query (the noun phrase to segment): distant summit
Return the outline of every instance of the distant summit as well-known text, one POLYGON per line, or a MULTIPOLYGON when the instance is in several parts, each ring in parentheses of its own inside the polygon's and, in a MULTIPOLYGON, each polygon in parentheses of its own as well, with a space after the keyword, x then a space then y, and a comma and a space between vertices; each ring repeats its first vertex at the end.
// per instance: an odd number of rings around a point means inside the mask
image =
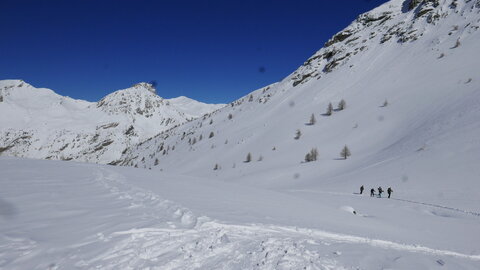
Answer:
POLYGON ((207 104, 186 98, 190 101, 178 104, 178 99, 169 100, 158 96, 152 84, 148 83, 138 83, 129 88, 114 92, 106 96, 96 103, 60 96, 50 89, 36 88, 21 80, 1 80, 0 85, 0 154, 24 157, 71 160, 104 163, 114 163, 127 148, 157 134, 162 131, 182 124, 224 106, 207 104))

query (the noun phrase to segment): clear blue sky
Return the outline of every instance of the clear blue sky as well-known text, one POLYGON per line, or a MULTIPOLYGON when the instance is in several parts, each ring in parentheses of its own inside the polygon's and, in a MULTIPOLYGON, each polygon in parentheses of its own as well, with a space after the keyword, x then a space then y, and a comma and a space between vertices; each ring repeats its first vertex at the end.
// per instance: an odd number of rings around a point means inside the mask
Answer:
POLYGON ((297 0, 293 1, 279 0, 266 1, 234 0, 213 1, 189 0, 150 1, 146 0, 0 0, 0 79, 23 79, 37 87, 46 87, 73 98, 95 101, 112 92, 142 81, 156 81, 158 95, 168 98, 184 95, 201 101, 213 103, 230 102, 258 88, 280 80, 292 72, 325 43, 331 36, 345 27, 359 15, 387 1, 385 0, 297 0))

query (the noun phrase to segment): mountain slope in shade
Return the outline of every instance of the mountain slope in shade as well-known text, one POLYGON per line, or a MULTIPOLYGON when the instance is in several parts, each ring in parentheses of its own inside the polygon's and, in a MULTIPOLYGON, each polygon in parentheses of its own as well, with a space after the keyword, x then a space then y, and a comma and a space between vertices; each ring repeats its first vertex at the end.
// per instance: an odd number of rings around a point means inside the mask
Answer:
POLYGON ((51 90, 42 88, 38 89, 20 80, 2 80, 0 84, 0 154, 25 157, 87 161, 91 162, 108 163, 116 161, 126 148, 158 133, 217 109, 223 105, 211 105, 192 101, 191 106, 202 106, 201 110, 184 106, 175 106, 168 99, 164 99, 157 95, 152 85, 145 83, 139 83, 127 89, 120 90, 108 95, 98 102, 91 102, 76 100, 58 95, 51 90), (188 115, 182 111, 189 111, 188 115))

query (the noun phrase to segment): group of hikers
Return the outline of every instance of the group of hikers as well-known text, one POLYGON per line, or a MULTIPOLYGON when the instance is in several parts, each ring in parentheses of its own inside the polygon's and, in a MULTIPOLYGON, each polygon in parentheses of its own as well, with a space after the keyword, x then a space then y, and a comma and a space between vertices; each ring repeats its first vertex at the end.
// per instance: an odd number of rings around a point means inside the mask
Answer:
MULTIPOLYGON (((378 192, 378 197, 381 198, 381 196, 384 191, 382 187, 381 186, 377 188, 378 192)), ((390 186, 387 190, 388 198, 390 198, 393 191, 391 187, 390 186)), ((375 189, 373 188, 371 188, 370 193, 370 197, 375 197, 375 189)), ((360 194, 363 194, 364 188, 363 184, 360 188, 360 194)))

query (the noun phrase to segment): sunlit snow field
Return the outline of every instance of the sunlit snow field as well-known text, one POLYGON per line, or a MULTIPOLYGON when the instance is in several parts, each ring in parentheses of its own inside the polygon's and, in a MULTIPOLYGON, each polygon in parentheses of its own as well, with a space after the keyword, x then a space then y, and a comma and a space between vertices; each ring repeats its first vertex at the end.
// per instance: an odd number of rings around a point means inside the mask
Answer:
POLYGON ((359 195, 357 190, 344 189, 341 185, 323 189, 306 190, 254 188, 244 185, 216 180, 176 176, 145 170, 56 161, 44 161, 1 158, 0 221, 0 269, 195 269, 465 269, 478 269, 480 265, 480 215, 476 204, 464 209, 458 208, 453 201, 445 200, 443 205, 428 204, 435 201, 436 193, 425 193, 415 199, 417 192, 407 190, 390 198, 370 198, 368 194, 359 195))

